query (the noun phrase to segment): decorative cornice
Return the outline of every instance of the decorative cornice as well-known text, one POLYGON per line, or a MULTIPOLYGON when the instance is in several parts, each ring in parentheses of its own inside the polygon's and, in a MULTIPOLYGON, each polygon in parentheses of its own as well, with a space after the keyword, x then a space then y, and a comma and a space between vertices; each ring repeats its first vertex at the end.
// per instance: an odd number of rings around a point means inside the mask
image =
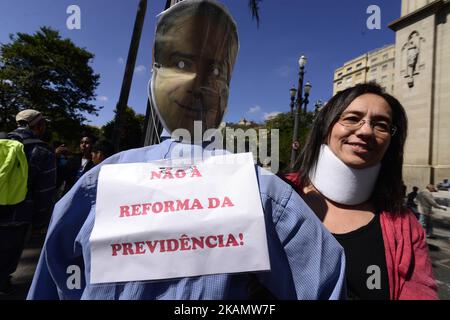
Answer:
POLYGON ((437 0, 428 4, 423 7, 404 16, 394 21, 387 26, 394 31, 397 31, 402 28, 409 24, 409 22, 416 19, 420 16, 428 16, 434 14, 438 11, 443 7, 450 4, 449 0, 437 0))

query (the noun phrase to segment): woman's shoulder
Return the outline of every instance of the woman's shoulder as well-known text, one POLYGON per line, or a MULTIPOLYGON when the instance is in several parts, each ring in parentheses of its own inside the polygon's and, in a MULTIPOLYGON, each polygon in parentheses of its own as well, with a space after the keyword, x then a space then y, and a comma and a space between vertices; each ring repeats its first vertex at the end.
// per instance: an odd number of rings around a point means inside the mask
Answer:
POLYGON ((291 185, 294 189, 297 189, 300 185, 300 174, 297 172, 289 172, 291 173, 286 173, 281 175, 280 177, 286 182, 291 185))

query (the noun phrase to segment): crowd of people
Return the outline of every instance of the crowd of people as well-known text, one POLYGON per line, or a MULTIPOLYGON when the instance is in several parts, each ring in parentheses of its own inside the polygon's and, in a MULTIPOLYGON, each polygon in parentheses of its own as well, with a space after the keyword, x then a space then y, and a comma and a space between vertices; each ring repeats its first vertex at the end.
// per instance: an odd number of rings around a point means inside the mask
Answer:
POLYGON ((434 193, 438 191, 436 187, 432 184, 428 184, 423 190, 419 191, 419 189, 416 185, 412 188, 412 192, 408 193, 406 203, 406 207, 410 209, 415 215, 418 220, 425 230, 427 238, 433 238, 433 224, 432 222, 433 208, 444 210, 447 211, 447 206, 443 205, 437 203, 432 193, 434 193))
POLYGON ((5 295, 12 294, 14 290, 11 280, 12 275, 17 268, 23 249, 29 236, 40 236, 46 233, 55 203, 66 194, 81 176, 106 158, 113 154, 112 146, 105 140, 100 140, 94 143, 95 138, 89 135, 82 135, 80 142, 80 153, 72 153, 64 144, 54 149, 41 139, 46 133, 48 120, 38 110, 28 109, 20 112, 16 115, 17 129, 8 133, 2 133, 2 138, 5 143, 2 147, 1 181, 8 182, 2 185, 1 192, 5 195, 11 193, 11 197, 3 198, 0 207, 0 293, 5 295), (13 199, 14 193, 18 193, 18 187, 21 171, 25 172, 23 187, 24 192, 22 199, 13 199), (20 166, 12 167, 19 162, 20 166), (21 149, 23 154, 21 159, 21 149))
MULTIPOLYGON (((27 299, 346 299, 438 299, 438 294, 426 241, 432 230, 431 219, 432 207, 445 209, 433 200, 434 187, 430 185, 424 190, 413 189, 405 207, 402 171, 404 146, 407 135, 407 116, 399 101, 376 84, 360 84, 336 94, 318 113, 307 141, 298 159, 297 171, 278 177, 257 166, 251 171, 257 178, 254 186, 261 201, 270 270, 260 271, 253 269, 243 273, 230 272, 146 281, 135 274, 131 281, 92 283, 94 224, 98 222, 98 208, 106 205, 99 195, 101 170, 104 164, 127 166, 155 161, 187 159, 200 154, 202 160, 227 152, 207 147, 209 141, 195 141, 170 135, 180 127, 195 137, 194 121, 200 121, 206 129, 218 128, 226 111, 231 77, 239 46, 236 24, 226 8, 214 0, 185 0, 174 5, 158 17, 154 47, 153 76, 149 90, 149 99, 165 128, 160 144, 126 151, 114 155, 108 142, 85 135, 80 139, 80 153, 71 156, 65 144, 53 150, 38 139, 45 130, 45 119, 40 112, 33 110, 21 111, 16 117, 18 128, 6 137, 23 143, 29 169, 28 189, 24 201, 9 206, 10 215, 1 215, 0 231, 1 269, 1 290, 7 293, 11 275, 17 266, 30 225, 48 232, 27 299), (81 280, 79 286, 67 287, 67 266, 80 266, 81 280)), ((222 182, 210 179, 205 181, 205 190, 214 188, 222 182)), ((230 181, 228 187, 240 189, 240 181, 230 181)), ((184 266, 170 265, 175 273, 184 266)), ((135 181, 132 188, 141 188, 135 181)), ((138 209, 133 209, 133 215, 138 215, 138 209)))

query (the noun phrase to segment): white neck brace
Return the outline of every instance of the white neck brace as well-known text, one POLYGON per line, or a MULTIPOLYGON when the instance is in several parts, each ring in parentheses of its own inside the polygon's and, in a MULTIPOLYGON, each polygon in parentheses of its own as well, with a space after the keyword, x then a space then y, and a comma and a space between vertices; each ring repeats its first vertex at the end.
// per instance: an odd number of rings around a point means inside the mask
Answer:
POLYGON ((355 205, 363 203, 370 198, 378 176, 381 165, 380 163, 371 167, 362 169, 355 169, 350 167, 345 164, 331 151, 327 145, 323 144, 321 147, 320 153, 315 170, 311 171, 309 177, 311 182, 318 191, 327 198, 337 203, 347 205, 355 205))

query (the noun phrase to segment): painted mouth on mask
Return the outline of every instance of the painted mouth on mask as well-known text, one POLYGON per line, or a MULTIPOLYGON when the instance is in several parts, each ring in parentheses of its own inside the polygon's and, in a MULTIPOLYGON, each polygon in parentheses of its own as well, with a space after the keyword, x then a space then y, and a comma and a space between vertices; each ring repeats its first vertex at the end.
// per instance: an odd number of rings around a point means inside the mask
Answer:
POLYGON ((204 109, 206 111, 203 105, 196 104, 195 106, 189 106, 182 104, 175 100, 175 104, 179 106, 180 108, 193 112, 197 113, 201 113, 204 109))

